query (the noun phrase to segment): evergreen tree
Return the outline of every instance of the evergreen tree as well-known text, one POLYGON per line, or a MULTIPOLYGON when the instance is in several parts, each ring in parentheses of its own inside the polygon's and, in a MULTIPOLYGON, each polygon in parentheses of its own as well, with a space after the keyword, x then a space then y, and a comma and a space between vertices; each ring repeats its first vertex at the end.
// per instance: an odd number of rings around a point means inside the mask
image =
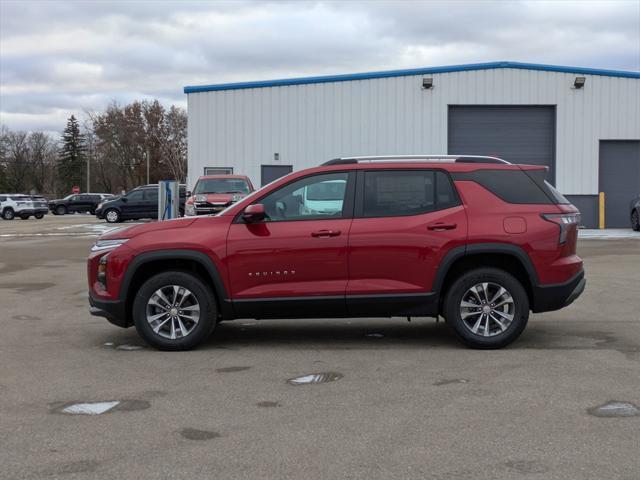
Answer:
POLYGON ((70 193, 73 186, 76 185, 82 188, 86 182, 86 144, 84 136, 81 132, 77 119, 72 114, 62 135, 62 144, 59 152, 58 165, 58 190, 65 194, 70 193))

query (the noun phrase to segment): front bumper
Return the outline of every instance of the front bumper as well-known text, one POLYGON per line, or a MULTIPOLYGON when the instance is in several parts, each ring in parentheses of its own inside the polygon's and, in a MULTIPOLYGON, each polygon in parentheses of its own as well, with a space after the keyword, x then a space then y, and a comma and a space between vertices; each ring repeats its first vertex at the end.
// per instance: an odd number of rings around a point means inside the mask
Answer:
POLYGON ((90 293, 89 294, 90 314, 96 316, 106 318, 111 323, 120 327, 126 328, 131 326, 126 314, 125 302, 118 300, 108 301, 97 299, 90 293))
POLYGON ((233 204, 233 202, 229 202, 224 204, 213 204, 208 202, 206 203, 195 203, 195 211, 196 215, 207 215, 214 214, 218 213, 233 204))
POLYGON ((574 302, 583 292, 586 286, 586 279, 584 274, 584 270, 580 270, 576 275, 564 283, 549 285, 538 285, 533 288, 533 299, 532 312, 537 313, 558 310, 563 308, 574 302))

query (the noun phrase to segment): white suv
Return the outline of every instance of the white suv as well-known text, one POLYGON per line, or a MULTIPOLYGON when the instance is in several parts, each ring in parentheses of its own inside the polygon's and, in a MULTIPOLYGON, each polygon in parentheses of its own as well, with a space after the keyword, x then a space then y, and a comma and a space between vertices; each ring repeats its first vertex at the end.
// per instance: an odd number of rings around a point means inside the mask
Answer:
POLYGON ((26 221, 31 216, 36 216, 34 217, 41 220, 48 211, 47 201, 42 197, 19 194, 0 194, 0 216, 6 220, 12 220, 17 216, 26 221))

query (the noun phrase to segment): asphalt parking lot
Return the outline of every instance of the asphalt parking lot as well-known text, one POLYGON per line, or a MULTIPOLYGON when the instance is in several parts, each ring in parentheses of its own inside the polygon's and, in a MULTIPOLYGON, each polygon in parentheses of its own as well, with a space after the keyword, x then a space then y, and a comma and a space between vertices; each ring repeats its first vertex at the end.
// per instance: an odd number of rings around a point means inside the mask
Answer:
POLYGON ((444 323, 428 319, 323 320, 239 321, 221 324, 204 348, 184 353, 165 353, 146 348, 133 329, 123 330, 88 314, 84 260, 97 234, 109 227, 88 215, 75 215, 24 221, 0 222, 0 447, 0 478, 215 478, 510 479, 640 479, 640 416, 598 417, 592 409, 613 400, 640 405, 640 238, 580 239, 579 252, 586 262, 588 285, 582 298, 565 310, 533 316, 521 340, 501 351, 473 351, 460 345, 444 323), (121 402, 102 415, 70 415, 62 410, 77 402, 121 402), (292 386, 287 379, 322 372, 335 374, 328 383, 292 386))

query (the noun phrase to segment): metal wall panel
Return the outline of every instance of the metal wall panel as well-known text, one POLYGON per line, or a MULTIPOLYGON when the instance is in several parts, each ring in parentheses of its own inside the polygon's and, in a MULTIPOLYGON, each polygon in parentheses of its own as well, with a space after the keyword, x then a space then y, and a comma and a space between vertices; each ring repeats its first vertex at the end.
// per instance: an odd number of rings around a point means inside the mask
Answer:
POLYGON ((429 74, 434 80, 434 89, 422 90, 422 75, 300 85, 191 93, 188 97, 189 132, 189 187, 193 185, 205 166, 234 166, 235 172, 248 174, 256 184, 260 177, 260 165, 267 164, 293 165, 295 170, 313 166, 338 156, 423 153, 445 153, 447 149, 447 113, 449 105, 556 105, 556 184, 566 194, 593 195, 598 193, 598 147, 600 139, 638 139, 640 135, 640 79, 587 75, 584 89, 573 89, 576 74, 504 68, 500 69, 429 74), (274 161, 274 153, 279 153, 279 162, 274 161))

